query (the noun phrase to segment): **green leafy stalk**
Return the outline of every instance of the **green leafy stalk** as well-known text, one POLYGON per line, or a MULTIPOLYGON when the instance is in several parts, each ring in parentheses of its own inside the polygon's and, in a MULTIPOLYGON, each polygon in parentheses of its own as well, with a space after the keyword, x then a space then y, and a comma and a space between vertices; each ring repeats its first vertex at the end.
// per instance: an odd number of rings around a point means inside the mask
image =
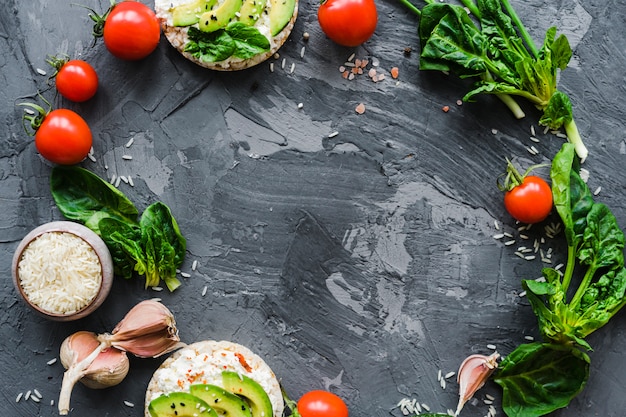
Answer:
POLYGON ((420 17, 418 31, 421 46, 420 69, 455 73, 458 77, 476 80, 463 100, 470 101, 480 94, 492 94, 498 96, 511 110, 516 118, 524 117, 524 113, 512 96, 525 98, 543 113, 539 123, 553 130, 564 128, 569 142, 576 144, 576 152, 583 162, 588 153, 574 121, 571 103, 567 95, 557 89, 557 74, 567 67, 573 53, 565 35, 557 35, 556 26, 547 30, 542 46, 538 49, 526 28, 508 0, 461 0, 464 6, 430 1, 417 13, 414 6, 407 0, 399 0, 420 17), (474 19, 468 13, 466 8, 470 11, 474 19))
POLYGON ((76 166, 68 167, 54 167, 51 176, 51 191, 58 208, 66 218, 83 224, 102 237, 112 255, 115 274, 129 279, 136 273, 146 277, 145 288, 157 286, 162 279, 170 291, 174 291, 181 283, 176 277, 176 270, 183 263, 186 247, 186 242, 169 208, 164 203, 156 202, 146 208, 138 220, 139 212, 132 202, 119 190, 90 171, 76 166))

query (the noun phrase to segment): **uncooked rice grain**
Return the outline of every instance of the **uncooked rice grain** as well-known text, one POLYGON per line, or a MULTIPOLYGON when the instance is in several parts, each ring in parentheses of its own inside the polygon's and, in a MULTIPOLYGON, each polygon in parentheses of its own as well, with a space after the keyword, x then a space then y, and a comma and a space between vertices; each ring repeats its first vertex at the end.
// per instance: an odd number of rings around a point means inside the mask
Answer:
POLYGON ((26 296, 33 304, 46 311, 57 314, 70 314, 81 310, 88 305, 97 296, 102 280, 102 268, 98 256, 92 247, 81 238, 73 234, 64 232, 48 232, 42 234, 26 246, 18 264, 18 274, 21 286, 26 296))

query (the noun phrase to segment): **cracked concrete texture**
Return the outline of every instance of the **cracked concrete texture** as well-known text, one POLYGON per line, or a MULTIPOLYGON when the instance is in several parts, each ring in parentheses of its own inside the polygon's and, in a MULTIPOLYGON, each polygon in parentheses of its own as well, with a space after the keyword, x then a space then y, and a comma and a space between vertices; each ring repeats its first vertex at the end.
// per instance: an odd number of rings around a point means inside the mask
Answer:
MULTIPOLYGON (((516 248, 544 235, 540 226, 523 232, 505 212, 495 182, 509 156, 522 166, 548 162, 563 140, 537 127, 538 113, 525 103, 526 119, 517 122, 495 98, 481 97, 474 103, 456 104, 468 87, 456 77, 418 71, 417 19, 395 2, 378 2, 379 24, 374 38, 358 48, 340 48, 325 38, 316 22, 317 1, 302 1, 294 31, 277 58, 237 74, 210 72, 187 61, 163 39, 155 52, 143 61, 129 63, 112 58, 100 41, 91 47, 91 24, 85 9, 63 1, 37 0, 26 7, 14 0, 0 3, 0 141, 0 209, 0 252, 3 281, 0 356, 4 416, 53 415, 63 372, 60 363, 49 365, 64 338, 76 330, 110 331, 130 307, 144 298, 159 297, 175 313, 182 340, 226 339, 245 344, 265 358, 293 398, 311 389, 328 388, 345 398, 353 416, 402 415, 395 405, 404 397, 415 398, 440 412, 456 407, 456 385, 452 379, 445 390, 438 385, 437 371, 453 372, 470 353, 490 353, 489 343, 506 355, 528 335, 538 337, 535 317, 521 293, 520 279, 539 277, 544 264, 515 257, 516 248), (38 317, 20 303, 10 281, 10 262, 20 238, 37 225, 62 218, 49 193, 50 164, 40 158, 22 127, 17 102, 34 96, 40 90, 57 105, 73 108, 84 116, 94 132, 94 160, 80 164, 106 179, 121 175, 133 177, 134 187, 121 182, 120 189, 141 209, 158 200, 169 205, 188 243, 182 288, 173 293, 144 290, 142 281, 117 279, 107 301, 96 313, 76 323, 52 323, 38 317), (100 76, 99 91, 92 101, 76 105, 54 96, 47 83, 46 55, 64 52, 91 62, 100 76), (385 73, 397 65, 401 77, 374 83, 365 74, 346 81, 338 70, 353 53, 385 73), (14 402, 19 393, 37 388, 45 400, 14 402), (492 236, 507 231, 518 242, 509 248, 492 236), (535 127, 540 144, 529 141, 531 125, 535 127), (365 114, 355 113, 358 103, 366 104, 365 114), (537 156, 526 151, 531 144, 540 150, 537 156)), ((603 188, 598 198, 612 208, 621 226, 626 224, 623 105, 626 34, 623 29, 626 11, 619 1, 534 0, 511 2, 538 41, 550 25, 560 26, 575 46, 573 66, 562 73, 559 84, 572 98, 576 119, 589 150, 590 189, 603 188)), ((626 323, 621 313, 606 327, 593 335, 592 374, 585 390, 557 416, 619 416, 625 408, 622 345, 626 323)), ((121 385, 100 392, 77 386, 72 397, 73 416, 141 416, 145 387, 161 359, 133 359, 129 376, 121 385)), ((555 265, 566 258, 561 235, 541 246, 552 251, 555 265)), ((481 401, 465 406, 464 416, 484 416, 488 410, 481 401)), ((489 382, 483 391, 501 399, 499 388, 489 382)), ((109 3, 89 1, 86 5, 100 11, 109 3)))

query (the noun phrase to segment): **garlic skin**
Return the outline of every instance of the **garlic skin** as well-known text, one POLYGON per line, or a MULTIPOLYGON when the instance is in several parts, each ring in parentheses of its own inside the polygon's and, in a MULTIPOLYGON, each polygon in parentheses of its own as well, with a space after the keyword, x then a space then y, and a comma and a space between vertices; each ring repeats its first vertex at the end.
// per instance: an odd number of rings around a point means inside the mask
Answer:
POLYGON ((157 299, 150 299, 141 302, 134 306, 118 324, 110 334, 99 335, 98 339, 109 346, 113 346, 121 350, 127 351, 140 358, 155 358, 185 346, 180 340, 174 317, 170 310, 157 299))
POLYGON ((472 355, 466 358, 460 366, 457 376, 457 381, 459 384, 459 400, 455 416, 458 416, 464 405, 485 383, 498 366, 498 360, 500 356, 497 352, 488 356, 477 354, 472 355))

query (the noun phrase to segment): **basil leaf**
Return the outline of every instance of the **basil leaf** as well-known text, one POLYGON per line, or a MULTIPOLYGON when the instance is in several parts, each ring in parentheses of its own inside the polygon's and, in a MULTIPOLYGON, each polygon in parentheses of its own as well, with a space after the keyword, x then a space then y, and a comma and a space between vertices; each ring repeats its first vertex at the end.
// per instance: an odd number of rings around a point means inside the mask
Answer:
POLYGON ((203 62, 217 62, 222 61, 232 56, 235 50, 235 44, 233 40, 226 31, 220 30, 213 32, 204 32, 193 26, 188 28, 188 35, 189 41, 185 46, 184 51, 189 53, 194 57, 203 62))
POLYGON ((494 381, 503 388, 502 406, 507 416, 512 417, 533 417, 542 416, 560 408, 567 406, 572 399, 581 392, 585 385, 589 375, 589 357, 578 349, 564 345, 536 343, 522 344, 504 358, 495 374, 494 381))
POLYGON ((211 32, 204 32, 193 26, 188 28, 188 36, 189 40, 184 50, 199 60, 206 62, 218 62, 233 57, 244 59, 249 59, 259 54, 270 50, 270 42, 257 28, 249 26, 240 22, 230 22, 226 28, 211 32))
POLYGON ((257 29, 240 22, 232 22, 226 27, 226 31, 232 39, 235 45, 233 56, 244 59, 248 59, 262 53, 270 50, 270 41, 257 29))

